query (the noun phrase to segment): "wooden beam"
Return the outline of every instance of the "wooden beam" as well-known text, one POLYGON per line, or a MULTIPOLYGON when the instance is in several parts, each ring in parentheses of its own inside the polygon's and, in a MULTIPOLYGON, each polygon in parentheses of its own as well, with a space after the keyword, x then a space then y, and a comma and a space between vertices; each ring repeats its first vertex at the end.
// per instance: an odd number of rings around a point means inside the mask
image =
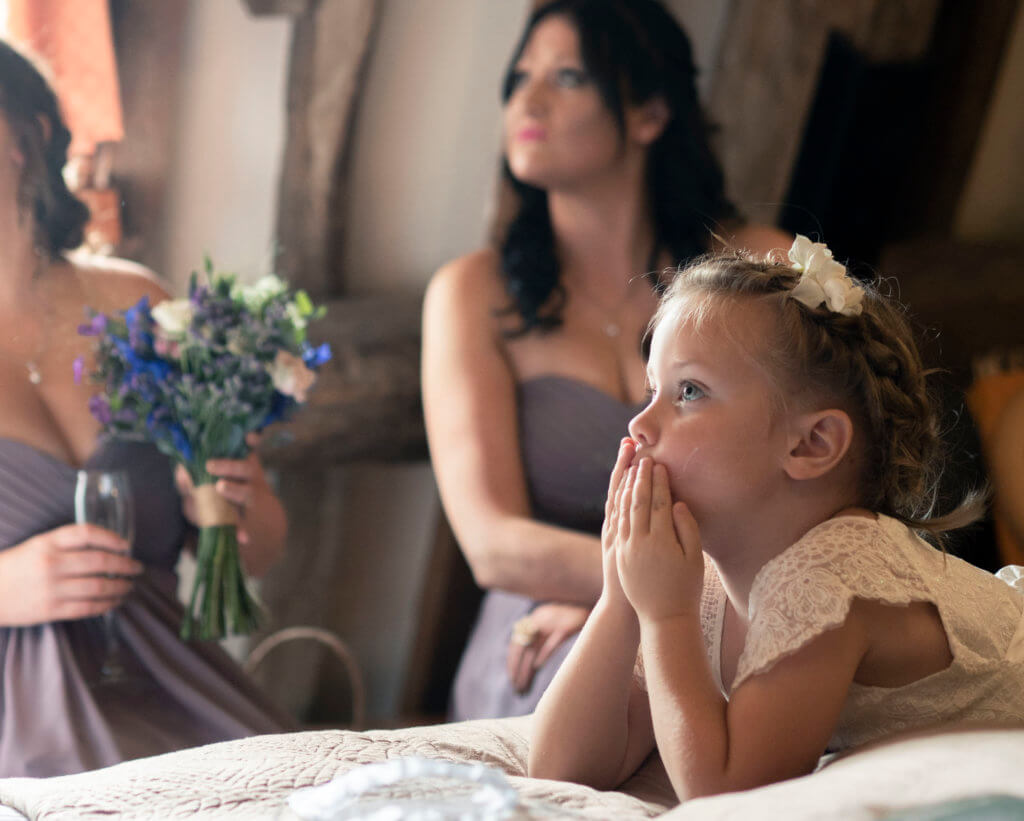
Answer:
POLYGON ((327 315, 310 329, 313 341, 330 343, 334 358, 323 368, 307 405, 303 406, 292 423, 270 429, 262 454, 269 465, 280 468, 319 468, 359 460, 417 460, 426 458, 427 452, 421 405, 419 372, 421 295, 335 300, 327 303, 327 315))
POLYGON ((279 188, 276 237, 280 248, 277 270, 296 287, 302 287, 315 296, 337 295, 341 290, 340 254, 343 192, 342 181, 350 122, 377 14, 377 0, 321 0, 295 19, 287 95, 287 133, 279 188))

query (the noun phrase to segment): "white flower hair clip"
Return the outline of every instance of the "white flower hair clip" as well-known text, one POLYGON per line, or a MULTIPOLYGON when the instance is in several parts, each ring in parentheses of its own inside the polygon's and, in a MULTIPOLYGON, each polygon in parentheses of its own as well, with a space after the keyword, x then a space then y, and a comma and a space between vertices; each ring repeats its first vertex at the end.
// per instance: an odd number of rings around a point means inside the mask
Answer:
POLYGON ((849 277, 845 266, 834 260, 831 250, 823 243, 812 243, 806 236, 797 235, 788 255, 794 269, 801 272, 801 279, 788 295, 813 309, 825 304, 829 310, 847 316, 855 316, 862 313, 864 289, 849 277))

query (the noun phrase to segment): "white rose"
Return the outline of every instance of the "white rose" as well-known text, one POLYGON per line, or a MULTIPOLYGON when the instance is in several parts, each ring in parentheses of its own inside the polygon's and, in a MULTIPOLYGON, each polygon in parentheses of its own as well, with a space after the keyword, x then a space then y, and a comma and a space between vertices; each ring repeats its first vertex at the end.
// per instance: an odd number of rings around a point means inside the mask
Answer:
POLYGON ((315 373, 307 367, 301 358, 284 351, 278 351, 274 361, 267 369, 276 390, 287 396, 294 398, 298 403, 306 402, 307 392, 315 381, 316 377, 315 373))
POLYGON ((788 254, 793 268, 802 272, 801 278, 789 295, 811 308, 816 308, 824 302, 831 311, 849 316, 858 315, 862 312, 863 288, 858 285, 847 275, 845 266, 833 259, 831 251, 822 243, 813 243, 805 236, 798 234, 788 254))
POLYGON ((251 285, 235 285, 232 296, 236 298, 240 297, 247 307, 253 311, 259 311, 271 300, 287 291, 287 284, 277 276, 270 274, 262 277, 251 285))
POLYGON ((165 300, 155 305, 150 312, 154 321, 167 338, 182 338, 190 327, 193 317, 193 306, 189 299, 178 299, 176 300, 165 300))

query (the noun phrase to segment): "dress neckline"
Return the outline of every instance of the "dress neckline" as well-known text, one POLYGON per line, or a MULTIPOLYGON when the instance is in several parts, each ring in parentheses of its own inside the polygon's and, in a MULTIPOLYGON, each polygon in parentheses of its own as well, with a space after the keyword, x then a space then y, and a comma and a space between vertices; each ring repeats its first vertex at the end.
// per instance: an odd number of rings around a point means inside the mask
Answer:
POLYGON ((92 451, 81 465, 77 466, 72 464, 37 446, 13 437, 0 436, 0 443, 5 443, 30 452, 39 456, 54 465, 69 473, 73 473, 87 468, 96 461, 99 457, 114 440, 110 437, 101 437, 92 451))
POLYGON ((566 375, 553 373, 534 375, 517 383, 521 389, 529 385, 547 382, 555 382, 577 386, 586 391, 604 398, 609 402, 616 404, 624 408, 637 408, 643 406, 643 401, 636 403, 629 400, 624 400, 586 381, 566 375))

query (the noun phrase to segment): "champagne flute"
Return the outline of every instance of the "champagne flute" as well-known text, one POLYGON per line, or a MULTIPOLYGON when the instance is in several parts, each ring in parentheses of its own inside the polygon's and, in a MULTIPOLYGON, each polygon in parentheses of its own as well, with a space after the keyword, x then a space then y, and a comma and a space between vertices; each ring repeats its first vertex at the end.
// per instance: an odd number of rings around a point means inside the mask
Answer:
MULTIPOLYGON (((134 511, 128 474, 122 471, 92 470, 78 470, 74 501, 75 520, 79 523, 89 523, 114 532, 126 540, 131 547, 134 536, 134 511)), ((105 653, 100 672, 102 681, 109 682, 123 678, 125 671, 120 656, 120 649, 115 620, 115 608, 102 613, 105 636, 105 653)))

